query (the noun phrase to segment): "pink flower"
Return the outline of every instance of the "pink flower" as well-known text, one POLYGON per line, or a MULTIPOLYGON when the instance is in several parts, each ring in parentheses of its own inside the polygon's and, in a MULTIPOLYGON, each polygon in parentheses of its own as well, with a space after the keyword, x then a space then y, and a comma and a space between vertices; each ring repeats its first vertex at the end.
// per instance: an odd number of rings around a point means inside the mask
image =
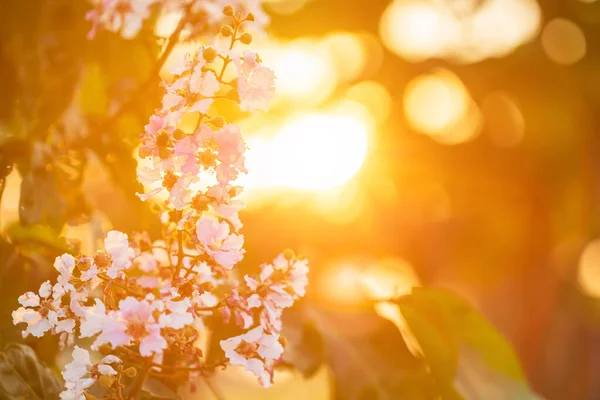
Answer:
POLYGON ((258 62, 257 54, 250 51, 243 51, 243 61, 240 61, 240 56, 236 53, 231 54, 238 71, 238 92, 240 100, 240 108, 245 111, 254 111, 259 110, 266 111, 270 101, 274 95, 275 87, 275 76, 272 70, 262 65, 258 62))
POLYGON ((237 289, 233 289, 229 297, 227 297, 224 303, 224 307, 221 309, 221 313, 225 322, 229 322, 232 315, 234 316, 236 325, 244 329, 250 328, 254 323, 254 321, 247 299, 241 297, 237 289))
POLYGON ((214 72, 212 71, 202 72, 203 63, 198 63, 194 69, 190 78, 190 92, 193 93, 199 94, 205 97, 211 97, 220 89, 220 84, 214 72))
POLYGON ((261 293, 255 295, 259 303, 272 303, 275 307, 282 308, 287 308, 293 306, 294 299, 291 294, 287 293, 285 285, 283 282, 276 282, 271 279, 274 269, 272 265, 266 264, 261 266, 261 271, 258 280, 247 275, 244 278, 246 283, 250 290, 261 293))
POLYGON ((120 32, 122 37, 126 39, 131 39, 136 36, 141 28, 143 20, 149 16, 149 8, 156 0, 99 0, 97 8, 91 11, 86 15, 86 19, 92 21, 93 25, 91 30, 88 35, 88 38, 93 38, 99 28, 103 28, 113 32, 120 32))
POLYGON ((104 241, 106 251, 112 257, 112 265, 107 270, 107 274, 111 279, 116 279, 121 271, 125 270, 131 266, 132 260, 135 255, 134 250, 130 248, 127 235, 121 232, 112 229, 107 235, 104 241))
POLYGON ((138 300, 130 296, 119 302, 119 310, 108 313, 102 322, 102 329, 100 334, 94 343, 94 347, 97 348, 105 343, 110 343, 113 348, 123 345, 130 345, 132 341, 139 343, 139 351, 142 356, 150 356, 154 354, 161 353, 167 346, 166 340, 162 337, 160 329, 161 329, 154 316, 154 311, 162 311, 160 305, 161 304, 151 303, 145 300, 138 300))
POLYGON ((143 252, 133 260, 134 265, 135 265, 143 272, 150 273, 155 272, 158 266, 157 260, 151 253, 147 252, 143 252))
POLYGON ((246 149, 246 146, 244 142, 238 125, 234 124, 228 124, 221 128, 215 138, 218 144, 218 156, 221 161, 228 164, 237 165, 242 157, 246 149))
POLYGON ((193 323, 193 315, 188 311, 191 307, 191 301, 187 298, 180 301, 167 301, 165 305, 169 312, 160 315, 159 322, 162 327, 170 327, 176 329, 180 329, 187 325, 193 323))
POLYGON ((230 234, 229 225, 225 222, 220 222, 214 217, 203 214, 196 224, 196 237, 202 245, 206 253, 213 257, 217 263, 225 268, 230 269, 242 259, 245 252, 242 248, 243 244, 243 236, 239 234, 230 234))
POLYGON ((232 365, 238 365, 242 366, 248 371, 252 372, 259 378, 259 382, 265 387, 269 387, 272 383, 273 363, 281 357, 283 351, 283 347, 279 341, 279 335, 269 334, 265 334, 262 327, 259 326, 243 334, 221 341, 220 345, 232 365))
POLYGON ((161 116, 152 115, 149 122, 145 127, 144 133, 141 136, 141 144, 139 152, 140 156, 143 158, 150 156, 159 156, 159 150, 157 142, 158 133, 164 130, 169 133, 171 133, 172 129, 167 129, 167 119, 161 116))

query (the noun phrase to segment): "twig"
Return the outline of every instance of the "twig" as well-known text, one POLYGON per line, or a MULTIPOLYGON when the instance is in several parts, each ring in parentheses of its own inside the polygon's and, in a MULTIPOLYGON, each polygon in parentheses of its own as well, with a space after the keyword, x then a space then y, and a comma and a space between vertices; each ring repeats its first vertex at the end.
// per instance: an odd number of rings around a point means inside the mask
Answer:
POLYGON ((144 362, 144 366, 136 381, 135 385, 129 396, 129 400, 134 400, 142 389, 145 380, 149 374, 152 366, 151 358, 146 358, 144 362))

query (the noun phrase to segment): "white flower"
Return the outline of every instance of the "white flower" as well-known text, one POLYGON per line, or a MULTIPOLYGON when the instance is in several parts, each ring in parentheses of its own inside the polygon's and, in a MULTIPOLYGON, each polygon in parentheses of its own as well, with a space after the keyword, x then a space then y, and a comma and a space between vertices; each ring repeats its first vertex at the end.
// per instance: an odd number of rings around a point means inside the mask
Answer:
POLYGON ((80 337, 83 338, 90 337, 102 331, 106 317, 106 309, 104 304, 101 299, 95 298, 95 305, 91 307, 86 307, 84 312, 84 316, 82 319, 80 327, 80 337))
POLYGON ((59 276, 57 280, 59 284, 61 284, 65 291, 74 290, 74 288, 70 282, 75 265, 76 261, 72 255, 68 254, 63 254, 62 256, 56 257, 54 264, 54 268, 59 272, 59 276))
POLYGON ((283 352, 283 348, 279 340, 279 335, 271 334, 265 334, 262 327, 259 326, 241 335, 224 340, 220 342, 221 347, 230 361, 232 365, 237 365, 244 366, 245 369, 253 373, 258 377, 261 384, 266 387, 270 386, 272 374, 273 362, 279 359, 283 352))
POLYGON ((133 249, 129 247, 128 236, 121 232, 112 229, 107 235, 104 241, 106 251, 110 254, 112 261, 112 265, 108 268, 107 273, 108 276, 113 279, 117 278, 120 271, 124 270, 130 267, 135 254, 133 249))
POLYGON ((142 272, 151 273, 156 271, 158 264, 156 259, 150 252, 144 252, 134 259, 134 263, 142 272))
POLYGON ((65 381, 65 389, 60 396, 62 400, 73 399, 85 399, 84 393, 87 388, 91 387, 100 375, 116 375, 117 371, 109 364, 117 364, 123 361, 115 355, 109 355, 103 358, 99 363, 95 365, 91 363, 90 356, 88 351, 75 345, 72 355, 74 360, 66 365, 62 375, 65 381))
POLYGON ((26 323, 27 327, 22 333, 23 337, 29 336, 30 334, 36 337, 41 337, 48 331, 58 324, 59 313, 64 314, 64 310, 60 309, 60 297, 55 299, 49 297, 52 293, 52 286, 48 280, 40 285, 39 296, 32 292, 28 292, 20 296, 18 301, 23 306, 12 312, 13 323, 16 325, 20 323, 26 323))
POLYGON ((166 309, 171 312, 165 314, 161 314, 159 318, 159 322, 162 327, 170 327, 176 329, 180 329, 189 324, 193 323, 193 315, 188 311, 191 307, 191 303, 189 299, 186 298, 180 301, 166 301, 166 309))
POLYGON ((306 287, 308 284, 308 279, 307 275, 309 270, 307 260, 297 260, 290 269, 289 276, 288 280, 291 287, 297 296, 301 297, 306 294, 306 287))

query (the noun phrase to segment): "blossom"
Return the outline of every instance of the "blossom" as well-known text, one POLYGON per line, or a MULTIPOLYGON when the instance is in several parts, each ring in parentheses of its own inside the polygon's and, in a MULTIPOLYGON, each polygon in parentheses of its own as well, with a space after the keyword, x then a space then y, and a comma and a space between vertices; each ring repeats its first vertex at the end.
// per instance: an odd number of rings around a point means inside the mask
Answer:
MULTIPOLYGON (((232 269, 244 256, 244 236, 238 233, 242 226, 239 213, 244 206, 240 198, 243 187, 234 184, 240 174, 247 173, 245 162, 246 144, 238 125, 229 123, 211 106, 216 98, 230 100, 246 111, 265 110, 273 95, 275 76, 253 51, 223 50, 217 42, 216 47, 203 46, 196 52, 184 55, 170 68, 173 78, 163 84, 164 94, 160 105, 141 133, 137 177, 146 192, 137 194, 142 201, 167 192, 155 205, 159 210, 162 237, 153 242, 148 234, 133 233, 131 244, 127 234, 115 230, 109 231, 104 241, 105 249, 89 257, 64 254, 55 259, 54 266, 59 275, 55 284, 44 282, 37 293, 28 292, 19 297, 20 307, 12 313, 14 324, 26 323, 23 335, 59 334, 61 345, 73 345, 76 338, 91 338, 93 350, 112 348, 127 355, 127 359, 151 357, 153 362, 160 364, 164 356, 177 356, 176 367, 197 369, 201 354, 193 345, 210 316, 220 313, 225 321, 237 324, 245 333, 219 342, 230 364, 239 365, 254 373, 265 387, 272 383, 274 368, 281 358, 283 349, 280 339, 282 311, 306 293, 308 265, 287 253, 279 256, 270 264, 262 264, 258 276, 247 275, 240 281, 232 269), (237 73, 233 79, 224 73, 231 59, 237 73), (188 130, 183 122, 197 118, 196 129, 188 130), (167 346, 178 350, 170 353, 167 346)), ((196 40, 200 29, 207 31, 227 23, 234 27, 233 45, 250 43, 246 21, 257 21, 260 26, 268 19, 261 6, 261 0, 91 0, 95 7, 86 17, 93 22, 91 36, 100 28, 131 38, 136 35, 153 6, 159 12, 185 12, 182 22, 203 20, 201 28, 189 22, 185 27, 187 39, 196 40)), ((115 365, 123 361, 110 354, 94 365, 87 350, 75 345, 72 361, 64 368, 65 390, 59 395, 62 400, 84 400, 92 395, 87 390, 99 380, 103 387, 113 385, 113 377, 128 370, 115 365)), ((105 395, 114 397, 114 386, 105 395)))
POLYGON ((96 349, 103 344, 108 343, 114 348, 123 345, 129 345, 132 341, 139 342, 139 351, 142 356, 150 356, 156 353, 161 353, 167 346, 166 340, 161 335, 161 327, 154 316, 154 311, 162 311, 160 304, 151 303, 146 300, 139 300, 130 296, 119 302, 119 306, 118 310, 107 313, 103 318, 100 314, 97 324, 89 332, 97 332, 100 325, 100 333, 93 345, 96 349))
POLYGON ((283 347, 279 341, 279 335, 275 334, 266 334, 261 326, 259 326, 241 335, 220 341, 220 345, 232 365, 239 365, 256 375, 263 386, 268 387, 272 383, 273 363, 281 357, 283 351, 283 347))
POLYGON ((188 311, 191 307, 191 301, 187 298, 180 301, 169 301, 164 304, 169 313, 161 314, 159 318, 159 322, 162 327, 170 327, 175 329, 179 329, 193 322, 193 315, 188 311))
POLYGON ((149 15, 149 7, 157 0, 96 0, 97 7, 86 14, 86 19, 92 21, 93 25, 88 35, 88 38, 93 38, 99 28, 103 28, 113 32, 120 32, 122 37, 128 39, 135 37, 141 28, 143 22, 149 15))
POLYGON ((84 400, 86 398, 84 394, 84 390, 92 386, 100 375, 106 375, 110 376, 117 375, 117 371, 109 364, 118 364, 123 361, 116 356, 112 355, 105 356, 98 364, 92 364, 90 358, 89 352, 75 345, 72 355, 74 359, 66 365, 62 375, 65 381, 65 389, 60 395, 61 399, 65 400, 70 399, 84 400))
POLYGON ((258 54, 247 50, 243 52, 242 60, 240 60, 240 55, 234 51, 232 58, 238 70, 238 91, 240 102, 240 108, 245 111, 253 111, 260 110, 265 111, 268 107, 270 101, 274 95, 275 87, 275 76, 272 70, 262 65, 259 61, 258 54))
POLYGON ((65 291, 69 290, 74 289, 70 282, 75 265, 76 262, 74 257, 69 254, 63 254, 62 256, 56 257, 53 267, 59 272, 59 276, 57 280, 59 284, 61 284, 65 291))
POLYGON ((54 291, 49 281, 42 283, 37 294, 32 292, 28 292, 20 296, 18 300, 22 307, 20 307, 12 313, 13 323, 16 325, 20 323, 26 323, 27 327, 22 333, 23 337, 29 336, 30 334, 36 337, 42 337, 45 333, 58 324, 59 313, 62 314, 60 307, 60 298, 55 299, 50 297, 54 291))
POLYGON ((113 230, 109 231, 104 241, 106 252, 111 255, 112 265, 107 270, 107 274, 109 277, 114 279, 118 277, 119 272, 130 267, 135 254, 132 248, 130 248, 127 235, 121 232, 113 230))
POLYGON ((85 308, 80 328, 80 337, 83 338, 90 337, 102 331, 106 317, 106 308, 104 304, 101 299, 96 298, 94 306, 85 308))
POLYGON ((200 243, 208 254, 215 259, 218 264, 228 269, 230 269, 242 259, 245 252, 242 248, 243 244, 243 235, 230 233, 229 225, 225 222, 219 222, 217 218, 207 215, 203 215, 198 221, 196 225, 196 236, 200 243))
POLYGON ((237 289, 233 289, 230 294, 225 300, 223 308, 221 309, 221 313, 225 322, 229 322, 233 314, 236 324, 243 329, 249 329, 254 323, 254 321, 250 307, 246 298, 241 297, 237 289))

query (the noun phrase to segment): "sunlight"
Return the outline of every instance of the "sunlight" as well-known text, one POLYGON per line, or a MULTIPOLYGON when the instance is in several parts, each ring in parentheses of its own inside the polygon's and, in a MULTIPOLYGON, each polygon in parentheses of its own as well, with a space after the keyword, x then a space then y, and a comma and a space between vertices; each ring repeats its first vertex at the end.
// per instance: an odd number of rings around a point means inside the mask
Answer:
POLYGON ((384 45, 393 51, 415 61, 432 56, 440 51, 443 44, 440 40, 441 34, 441 17, 432 4, 413 1, 405 2, 394 1, 389 5, 381 19, 380 26, 380 34, 384 45))
POLYGON ((428 135, 440 143, 450 145, 465 142, 473 138, 479 134, 482 126, 482 117, 478 107, 471 98, 465 87, 459 78, 451 72, 446 70, 438 70, 433 73, 417 76, 406 86, 404 98, 404 107, 409 124, 415 129, 428 135))
POLYGON ((583 292, 594 297, 600 297, 600 239, 596 239, 588 244, 585 248, 582 254, 579 262, 578 277, 578 282, 583 292))
POLYGON ((317 42, 309 40, 300 40, 292 42, 279 44, 272 43, 259 50, 261 57, 271 66, 277 77, 277 90, 275 100, 288 100, 315 105, 326 98, 334 88, 337 80, 336 73, 331 56, 317 42))
POLYGON ((429 134, 436 134, 442 132, 457 122, 467 110, 468 97, 462 84, 452 76, 437 73, 419 76, 411 81, 406 88, 404 102, 407 117, 412 126, 429 134))
POLYGON ((249 149, 247 159, 249 174, 243 181, 248 188, 265 187, 284 187, 307 190, 320 190, 339 186, 350 180, 358 171, 363 163, 367 153, 370 126, 362 115, 354 113, 314 113, 290 119, 271 137, 260 136, 250 137, 248 141, 249 149))
POLYGON ((390 257, 382 259, 365 261, 357 260, 341 260, 331 264, 320 274, 318 283, 320 295, 325 301, 342 306, 350 306, 359 305, 374 300, 385 300, 410 293, 413 287, 420 285, 419 280, 411 264, 401 258, 390 257))
POLYGON ((391 1, 380 19, 380 36, 385 46, 398 55, 412 61, 421 61, 428 58, 445 57, 467 63, 479 61, 486 58, 502 56, 513 50, 518 46, 531 40, 537 35, 541 20, 541 14, 538 3, 533 0, 489 0, 480 3, 475 1, 467 0, 460 2, 444 2, 438 1, 426 2, 415 0, 391 1))

